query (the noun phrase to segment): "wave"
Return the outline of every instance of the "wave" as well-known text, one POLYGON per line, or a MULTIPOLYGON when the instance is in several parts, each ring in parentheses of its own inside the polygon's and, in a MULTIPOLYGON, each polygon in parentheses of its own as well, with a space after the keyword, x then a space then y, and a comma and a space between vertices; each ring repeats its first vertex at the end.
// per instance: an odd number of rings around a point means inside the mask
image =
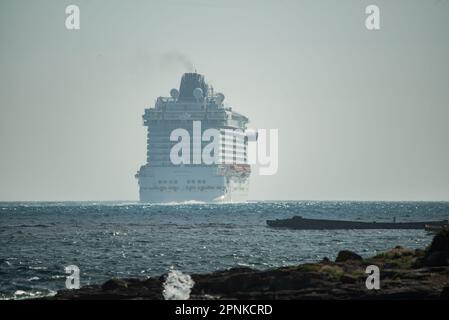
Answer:
POLYGON ((165 300, 188 300, 190 296, 191 290, 194 286, 194 282, 190 275, 182 273, 182 272, 177 270, 172 267, 169 272, 163 285, 163 295, 165 300))
POLYGON ((17 300, 34 298, 49 297, 56 295, 57 291, 49 290, 45 292, 36 290, 35 291, 31 290, 30 291, 20 290, 16 290, 13 295, 9 297, 5 297, 5 300, 17 300))
POLYGON ((32 277, 27 280, 31 282, 32 281, 36 281, 40 280, 40 278, 35 276, 36 277, 32 277))

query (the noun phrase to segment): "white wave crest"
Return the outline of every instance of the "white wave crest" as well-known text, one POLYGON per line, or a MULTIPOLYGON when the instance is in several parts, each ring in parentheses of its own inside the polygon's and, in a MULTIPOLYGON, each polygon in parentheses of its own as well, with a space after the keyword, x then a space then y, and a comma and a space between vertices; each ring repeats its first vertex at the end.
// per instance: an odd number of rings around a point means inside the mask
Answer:
POLYGON ((192 279, 190 275, 182 273, 181 271, 176 270, 172 268, 169 272, 167 277, 163 285, 164 289, 163 290, 163 295, 165 300, 188 300, 190 296, 190 292, 194 285, 194 281, 192 279))
POLYGON ((32 291, 16 290, 13 295, 12 297, 6 297, 5 300, 9 300, 12 299, 16 300, 29 299, 44 297, 50 297, 56 295, 57 292, 52 290, 38 291, 32 291))

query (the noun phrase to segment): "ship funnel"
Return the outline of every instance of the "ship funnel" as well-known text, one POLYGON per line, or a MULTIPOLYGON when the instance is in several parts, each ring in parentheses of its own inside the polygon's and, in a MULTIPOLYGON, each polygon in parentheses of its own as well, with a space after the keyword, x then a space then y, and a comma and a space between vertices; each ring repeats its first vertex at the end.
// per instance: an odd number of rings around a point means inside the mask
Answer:
POLYGON ((185 73, 182 78, 181 81, 179 93, 179 101, 193 101, 198 100, 194 94, 194 90, 197 88, 201 89, 202 95, 201 99, 208 91, 208 86, 205 81, 204 76, 197 73, 185 73))

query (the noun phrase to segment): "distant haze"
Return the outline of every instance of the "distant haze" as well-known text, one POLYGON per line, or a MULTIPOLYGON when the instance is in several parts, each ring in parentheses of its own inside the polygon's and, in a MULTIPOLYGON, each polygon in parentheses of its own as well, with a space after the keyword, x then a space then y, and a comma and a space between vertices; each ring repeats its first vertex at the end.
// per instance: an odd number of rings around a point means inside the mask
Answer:
POLYGON ((134 175, 146 158, 146 133, 141 117, 145 108, 152 106, 159 95, 168 96, 171 88, 178 87, 183 72, 195 70, 204 74, 216 91, 224 93, 228 105, 250 118, 252 128, 279 128, 279 170, 275 176, 259 176, 255 169, 250 184, 250 200, 449 200, 449 0, 348 1, 254 1, 221 0, 107 1, 46 1, 0 0, 0 201, 27 200, 138 200, 138 187, 134 175), (381 9, 381 31, 368 31, 365 27, 365 6, 375 3, 381 9), (65 28, 65 7, 70 4, 79 5, 81 12, 81 30, 70 31, 65 28))

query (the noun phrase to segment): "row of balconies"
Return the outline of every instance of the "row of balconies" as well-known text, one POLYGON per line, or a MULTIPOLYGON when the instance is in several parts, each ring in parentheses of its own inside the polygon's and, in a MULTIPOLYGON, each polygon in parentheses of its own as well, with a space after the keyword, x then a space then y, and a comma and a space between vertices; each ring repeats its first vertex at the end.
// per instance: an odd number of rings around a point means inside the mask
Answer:
POLYGON ((143 186, 139 189, 143 190, 154 191, 168 191, 177 192, 181 190, 194 191, 203 191, 201 192, 216 190, 225 191, 225 187, 219 186, 203 186, 199 187, 195 186, 188 186, 183 188, 175 186, 161 186, 147 187, 143 186))

